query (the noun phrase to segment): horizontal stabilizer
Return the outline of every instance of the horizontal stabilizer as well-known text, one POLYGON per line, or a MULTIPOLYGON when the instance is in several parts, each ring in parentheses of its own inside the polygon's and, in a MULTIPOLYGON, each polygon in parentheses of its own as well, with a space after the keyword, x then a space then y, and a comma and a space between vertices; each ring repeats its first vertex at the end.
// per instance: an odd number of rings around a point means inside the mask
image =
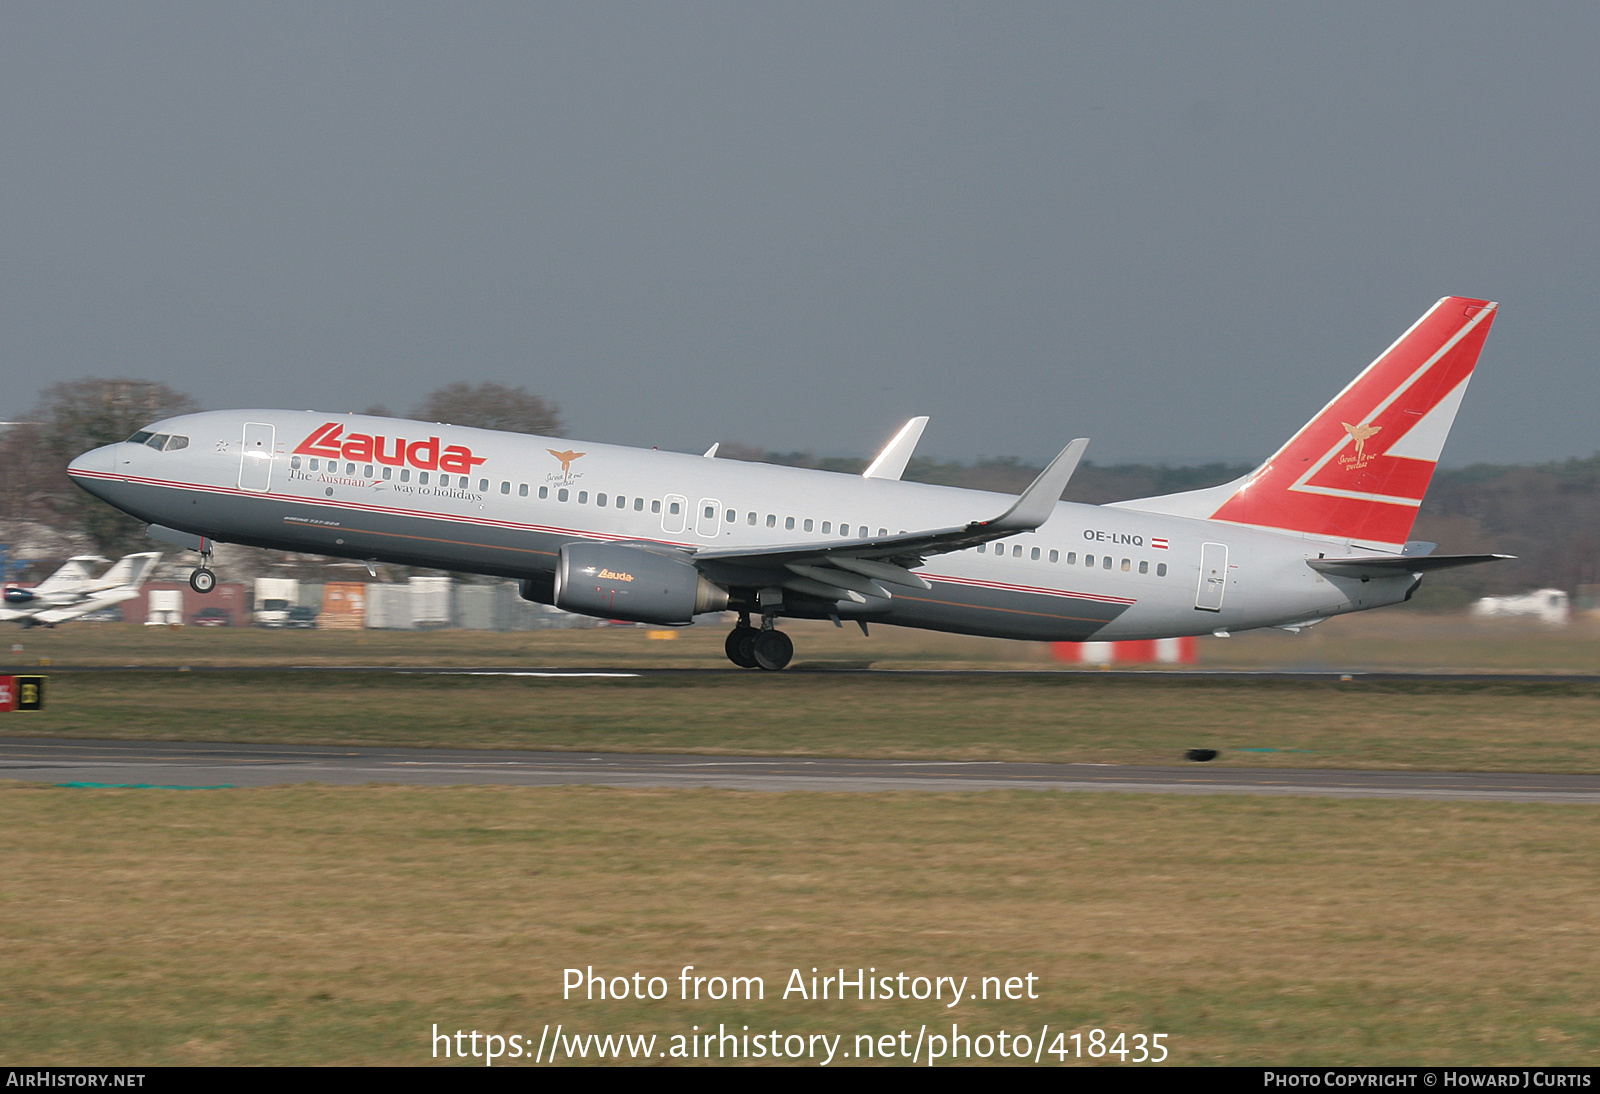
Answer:
POLYGON ((1381 555, 1340 558, 1316 558, 1307 560, 1308 565, 1320 572, 1337 576, 1366 578, 1394 576, 1405 573, 1422 573, 1495 561, 1512 559, 1516 556, 1500 554, 1479 554, 1475 555, 1381 555))

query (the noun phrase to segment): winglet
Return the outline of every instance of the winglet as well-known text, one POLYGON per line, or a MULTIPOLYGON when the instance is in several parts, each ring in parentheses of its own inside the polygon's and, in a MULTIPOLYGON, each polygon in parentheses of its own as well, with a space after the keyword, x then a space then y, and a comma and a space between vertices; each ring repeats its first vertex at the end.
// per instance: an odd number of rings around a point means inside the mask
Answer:
POLYGON ((1071 478, 1089 442, 1086 437, 1072 440, 1022 494, 1013 506, 1000 516, 988 522, 975 522, 973 528, 988 531, 1022 532, 1034 530, 1043 525, 1050 515, 1071 478))
POLYGON ((920 416, 908 421, 865 470, 862 474, 863 478, 897 480, 901 478, 928 421, 928 416, 920 416))
POLYGON ((721 442, 717 442, 712 444, 708 450, 703 455, 704 458, 715 458, 721 442))

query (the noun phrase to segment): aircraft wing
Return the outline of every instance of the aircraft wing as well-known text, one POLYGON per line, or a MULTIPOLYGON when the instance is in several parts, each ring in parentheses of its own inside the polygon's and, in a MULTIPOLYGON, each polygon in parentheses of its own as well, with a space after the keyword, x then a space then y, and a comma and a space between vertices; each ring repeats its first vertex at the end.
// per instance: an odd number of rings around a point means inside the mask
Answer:
POLYGON ((724 573, 729 566, 769 572, 764 575, 750 574, 754 580, 779 584, 795 591, 829 599, 865 602, 866 597, 890 598, 882 582, 929 589, 927 581, 910 572, 928 556, 964 550, 995 539, 1039 528, 1049 518, 1083 455, 1088 439, 1074 439, 1004 513, 987 520, 976 520, 961 526, 857 539, 783 544, 760 548, 706 548, 693 552, 696 563, 716 563, 724 573))
POLYGON ((33 618, 38 622, 52 624, 66 621, 139 596, 137 588, 125 586, 121 588, 96 593, 75 604, 47 609, 34 614, 33 618))

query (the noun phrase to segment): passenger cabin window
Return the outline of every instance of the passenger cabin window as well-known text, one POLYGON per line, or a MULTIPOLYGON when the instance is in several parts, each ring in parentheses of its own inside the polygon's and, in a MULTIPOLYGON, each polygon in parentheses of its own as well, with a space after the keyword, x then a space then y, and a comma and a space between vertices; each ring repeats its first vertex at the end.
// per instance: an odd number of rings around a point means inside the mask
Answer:
POLYGON ((794 530, 796 525, 796 520, 793 516, 785 518, 785 530, 794 530))
POLYGON ((1106 570, 1110 570, 1113 563, 1112 556, 1104 556, 1103 561, 1102 568, 1106 570))
POLYGON ((393 468, 389 466, 384 466, 382 470, 382 476, 384 480, 391 480, 393 468))
POLYGON ((821 529, 822 534, 826 535, 831 533, 831 522, 822 522, 821 529))
POLYGON ((679 502, 674 501, 669 504, 669 515, 678 515, 681 511, 681 506, 679 502))
POLYGON ((569 500, 570 494, 568 489, 564 488, 560 488, 557 493, 557 500, 560 502, 565 502, 569 500))
POLYGON ((540 486, 538 492, 538 498, 542 500, 548 499, 549 495, 549 486, 540 486))
POLYGON ((429 472, 421 471, 418 476, 418 481, 419 485, 428 485, 429 481, 429 472))
POLYGON ((658 500, 652 500, 651 505, 651 510, 652 514, 659 514, 661 511, 661 502, 658 500))
POLYGON ((577 499, 579 504, 587 504, 588 498, 588 491, 580 491, 577 499))
POLYGON ((1039 560, 1041 556, 1041 549, 1037 547, 1031 548, 1031 555, 1030 553, 1031 560, 1039 560))
POLYGON ((768 514, 765 521, 766 527, 770 529, 776 527, 776 516, 773 514, 768 514))
POLYGON ((757 515, 754 511, 747 513, 747 524, 750 526, 755 526, 757 522, 757 515))
POLYGON ((1122 572, 1129 572, 1131 567, 1130 560, 1126 558, 1122 559, 1120 568, 1122 572))
POLYGON ((813 531, 814 524, 813 519, 808 518, 804 520, 803 526, 803 530, 808 532, 813 531))
POLYGON ((615 506, 617 509, 621 509, 625 508, 626 500, 624 496, 618 495, 615 499, 615 506))
POLYGON ((1021 545, 1014 545, 1012 551, 1012 557, 1017 558, 1021 558, 1023 549, 1021 545))
POLYGON ((365 465, 362 476, 369 479, 374 477, 374 465, 365 465))
POLYGON ((346 464, 346 475, 354 476, 356 470, 356 465, 352 462, 346 464))
POLYGON ((408 482, 410 479, 410 468, 402 468, 400 474, 400 482, 408 482))
POLYGON ((1053 549, 1049 551, 1048 559, 1051 563, 1055 563, 1059 562, 1059 550, 1053 549))
POLYGON ((596 505, 602 507, 607 506, 607 494, 603 493, 596 494, 596 505))
POLYGON ((977 553, 986 553, 986 544, 979 544, 976 548, 977 553))
POLYGON ((1167 573, 1167 564, 1163 563, 1158 563, 1157 568, 1157 577, 1165 577, 1167 573))
POLYGON ((1091 554, 1086 554, 1084 557, 1085 565, 1092 568, 1095 564, 1095 556, 1091 554))
POLYGON ((1139 564, 1138 571, 1141 574, 1148 574, 1149 564, 1147 560, 1141 560, 1139 564))
POLYGON ((301 457, 297 456, 292 456, 290 464, 291 470, 300 470, 302 465, 301 457))
POLYGON ((1076 552, 1069 552, 1066 557, 1066 564, 1075 565, 1077 561, 1077 557, 1076 552))
MULTIPOLYGON (((726 511, 724 519, 726 523, 730 524, 736 522, 736 510, 730 509, 726 511)), ((708 517, 710 513, 708 509, 708 517)))
POLYGON ((638 512, 643 510, 644 500, 641 496, 634 499, 633 507, 634 511, 638 512))
POLYGON ((715 519, 715 510, 714 506, 705 506, 703 513, 703 517, 708 520, 712 520, 715 519))
POLYGON ((529 487, 527 483, 519 484, 518 496, 525 498, 529 496, 529 487))
MULTIPOLYGON (((489 480, 485 479, 480 479, 478 488, 479 492, 486 493, 489 488, 489 480)), ((466 485, 464 481, 462 485, 466 485)))
MULTIPOLYGON (((500 488, 501 495, 508 495, 510 492, 510 488, 511 484, 507 481, 502 481, 500 488)), ((525 487, 524 492, 525 494, 525 487)))

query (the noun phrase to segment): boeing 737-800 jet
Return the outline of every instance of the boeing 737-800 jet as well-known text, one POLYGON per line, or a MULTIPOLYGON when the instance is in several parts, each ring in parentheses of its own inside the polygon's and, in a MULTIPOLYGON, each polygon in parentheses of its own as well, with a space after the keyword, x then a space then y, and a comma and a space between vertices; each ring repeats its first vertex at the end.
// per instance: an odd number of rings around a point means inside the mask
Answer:
POLYGON ((205 592, 216 582, 208 562, 213 541, 517 578, 524 598, 592 616, 669 625, 730 608, 739 614, 726 651, 738 666, 780 670, 792 659, 793 642, 773 624, 782 617, 867 621, 980 635, 1039 640, 1142 639, 1309 625, 1326 617, 1405 601, 1428 571, 1505 557, 1435 555, 1407 538, 1496 312, 1492 302, 1452 297, 1441 300, 1259 468, 1235 482, 1204 490, 1097 506, 1059 501, 1088 441, 1073 440, 1019 498, 898 480, 924 419, 913 420, 863 476, 366 416, 256 410, 196 413, 167 419, 75 459, 68 470, 81 487, 149 524, 152 537, 203 553, 192 584, 205 592))

